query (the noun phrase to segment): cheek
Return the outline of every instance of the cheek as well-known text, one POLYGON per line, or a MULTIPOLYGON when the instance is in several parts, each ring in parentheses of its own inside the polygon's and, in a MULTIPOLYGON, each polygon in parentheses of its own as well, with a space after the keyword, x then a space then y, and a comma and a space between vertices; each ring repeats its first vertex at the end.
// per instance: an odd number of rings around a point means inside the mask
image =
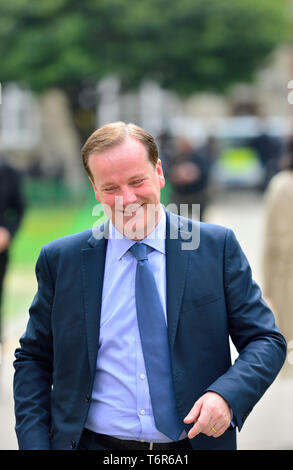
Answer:
POLYGON ((105 213, 107 217, 111 218, 115 217, 115 200, 114 196, 108 195, 103 195, 100 201, 103 207, 105 213))
POLYGON ((112 199, 111 195, 102 195, 101 198, 101 202, 105 204, 112 205, 112 201, 113 197, 112 199))
POLYGON ((110 217, 115 204, 115 200, 114 196, 102 194, 103 195, 99 194, 98 196, 99 198, 96 197, 97 200, 102 204, 104 211, 108 217, 110 217))
POLYGON ((114 195, 105 193, 99 193, 99 199, 102 204, 106 204, 110 206, 114 205, 115 199, 114 195))
POLYGON ((158 186, 154 184, 145 184, 144 187, 136 191, 137 196, 140 196, 150 200, 155 200, 157 199, 160 192, 160 190, 158 186))

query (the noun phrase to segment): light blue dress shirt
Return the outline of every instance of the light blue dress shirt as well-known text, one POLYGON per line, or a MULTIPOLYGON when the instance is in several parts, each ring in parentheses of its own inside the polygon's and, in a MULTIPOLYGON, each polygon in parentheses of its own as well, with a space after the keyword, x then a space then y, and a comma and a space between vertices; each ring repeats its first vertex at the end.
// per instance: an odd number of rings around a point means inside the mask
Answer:
MULTIPOLYGON (((97 433, 107 434, 120 439, 143 440, 150 442, 170 442, 169 438, 156 429, 152 409, 146 372, 137 321, 135 298, 135 278, 137 261, 128 250, 136 242, 123 236, 115 228, 110 220, 110 235, 107 247, 103 288, 99 346, 95 377, 90 408, 85 427, 97 433)), ((158 224, 150 235, 142 241, 149 246, 148 256, 158 288, 166 320, 166 285, 165 250, 166 218, 165 211, 161 207, 161 216, 158 224)))

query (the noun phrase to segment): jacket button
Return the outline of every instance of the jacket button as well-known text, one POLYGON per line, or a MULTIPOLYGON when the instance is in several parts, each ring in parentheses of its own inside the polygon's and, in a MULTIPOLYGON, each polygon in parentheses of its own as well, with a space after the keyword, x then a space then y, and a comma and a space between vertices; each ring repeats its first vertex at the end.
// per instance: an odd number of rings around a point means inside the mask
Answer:
POLYGON ((72 440, 71 439, 70 445, 71 449, 75 449, 76 447, 76 441, 72 440))
POLYGON ((91 401, 91 397, 88 393, 85 398, 85 401, 89 403, 91 401))

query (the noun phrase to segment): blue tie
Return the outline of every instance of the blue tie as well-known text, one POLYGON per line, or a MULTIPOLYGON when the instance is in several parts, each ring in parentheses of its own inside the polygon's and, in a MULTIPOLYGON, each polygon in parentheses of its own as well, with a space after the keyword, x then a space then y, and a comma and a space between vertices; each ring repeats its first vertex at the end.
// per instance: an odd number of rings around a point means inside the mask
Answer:
POLYGON ((183 430, 183 426, 178 416, 172 380, 169 348, 167 330, 164 314, 154 276, 149 263, 147 255, 147 246, 143 243, 136 243, 129 249, 137 260, 136 279, 135 285, 137 317, 148 381, 151 400, 154 417, 157 429, 174 441, 178 440, 183 430))

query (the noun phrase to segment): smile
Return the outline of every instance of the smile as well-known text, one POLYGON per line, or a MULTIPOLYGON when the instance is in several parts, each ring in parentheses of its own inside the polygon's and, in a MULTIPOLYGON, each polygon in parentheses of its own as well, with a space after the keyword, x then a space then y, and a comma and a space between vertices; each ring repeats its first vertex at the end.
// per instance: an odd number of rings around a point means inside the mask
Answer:
POLYGON ((131 207, 126 210, 122 211, 123 215, 126 217, 131 217, 135 215, 145 204, 143 204, 137 207, 138 206, 136 206, 132 208, 131 207))

